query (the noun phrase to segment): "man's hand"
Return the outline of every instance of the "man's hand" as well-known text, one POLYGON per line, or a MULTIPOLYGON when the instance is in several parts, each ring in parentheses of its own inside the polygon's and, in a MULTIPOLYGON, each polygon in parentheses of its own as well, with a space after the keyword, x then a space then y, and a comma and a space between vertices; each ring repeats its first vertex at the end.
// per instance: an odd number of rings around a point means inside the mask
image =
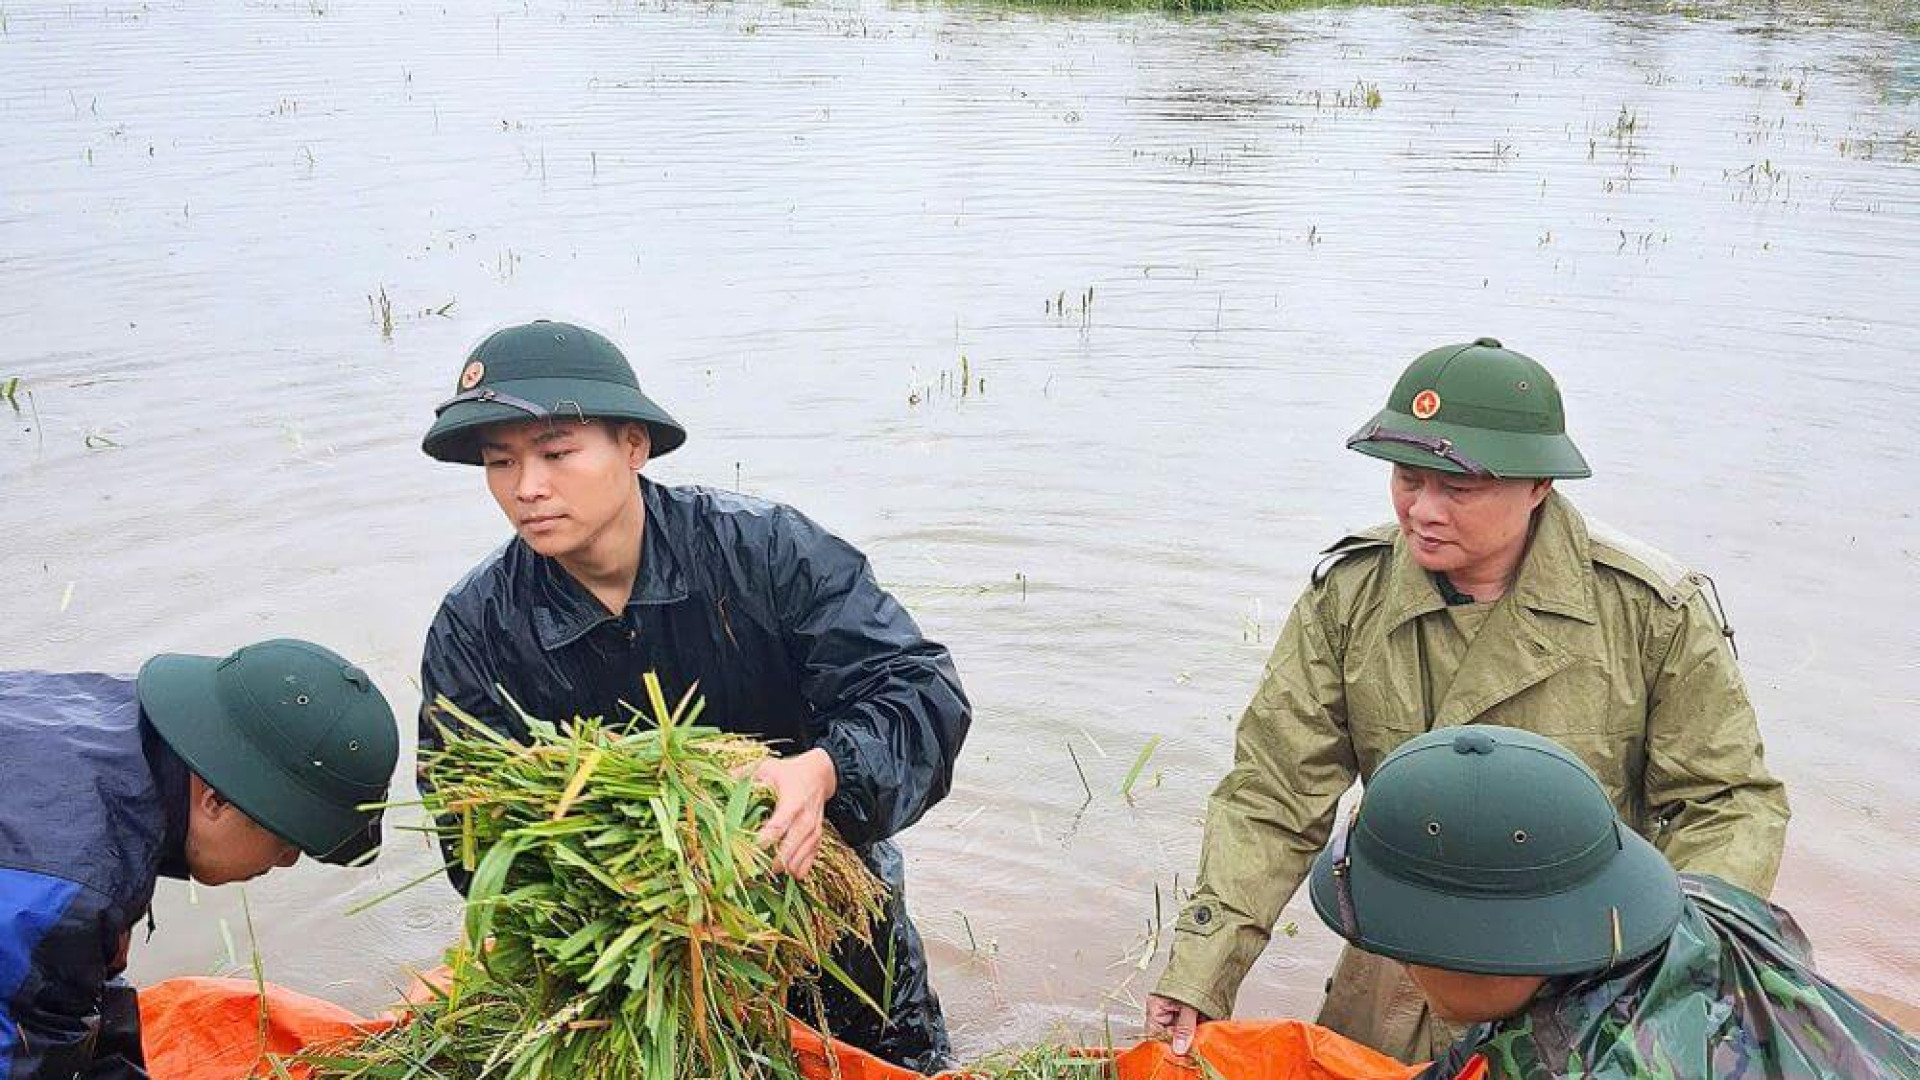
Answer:
POLYGON ((754 770, 754 779, 774 792, 776 801, 771 815, 757 835, 761 845, 775 848, 774 870, 804 879, 810 872, 818 852, 824 826, 824 808, 837 789, 837 773, 831 758, 823 749, 812 749, 793 757, 768 759, 754 770))
POLYGON ((1168 1034, 1171 1039, 1171 1049, 1175 1055, 1183 1057, 1189 1053, 1198 1023, 1205 1019, 1192 1006, 1155 994, 1148 995, 1144 1025, 1145 1033, 1149 1038, 1168 1034))

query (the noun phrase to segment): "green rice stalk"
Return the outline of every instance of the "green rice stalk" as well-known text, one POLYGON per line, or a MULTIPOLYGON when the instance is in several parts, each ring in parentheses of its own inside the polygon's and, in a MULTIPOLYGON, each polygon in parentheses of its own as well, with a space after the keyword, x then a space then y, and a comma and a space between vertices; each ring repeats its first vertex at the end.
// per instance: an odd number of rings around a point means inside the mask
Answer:
POLYGON ((788 1080, 799 1075, 790 1048, 786 1000, 794 983, 824 975, 867 997, 828 957, 848 938, 870 946, 884 888, 830 828, 805 882, 772 872, 773 855, 756 840, 774 800, 750 775, 770 751, 754 740, 697 725, 701 704, 684 700, 672 711, 649 674, 650 716, 633 709, 618 724, 580 717, 563 727, 525 717, 529 738, 516 743, 479 724, 443 698, 437 704, 459 724, 443 730, 443 748, 422 758, 430 793, 422 803, 473 874, 466 905, 465 947, 450 955, 451 983, 415 1011, 414 1021, 347 1047, 306 1054, 316 1080, 637 1080, 676 1076, 732 1080, 788 1080))
POLYGON ((1041 1046, 1001 1051, 966 1066, 960 1073, 969 1080, 1111 1080, 1118 1075, 1111 1056, 1054 1046, 1041 1046))
POLYGON ((1140 778, 1148 762, 1161 742, 1161 736, 1156 734, 1148 740, 1133 763, 1121 787, 1121 795, 1131 803, 1133 788, 1140 778))

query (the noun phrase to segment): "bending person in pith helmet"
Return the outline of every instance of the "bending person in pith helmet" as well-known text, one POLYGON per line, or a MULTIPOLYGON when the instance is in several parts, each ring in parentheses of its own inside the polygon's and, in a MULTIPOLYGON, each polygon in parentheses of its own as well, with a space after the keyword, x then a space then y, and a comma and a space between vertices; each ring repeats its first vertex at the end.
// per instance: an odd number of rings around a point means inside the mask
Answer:
MULTIPOLYGON (((1330 547, 1289 617, 1237 732, 1235 766, 1211 797, 1195 892, 1177 923, 1169 966, 1148 1003, 1147 1029, 1170 1032, 1183 1051, 1197 1019, 1227 1017, 1244 976, 1268 943, 1270 931, 1330 831, 1339 797, 1401 743, 1429 729, 1477 721, 1533 728, 1562 740, 1594 769, 1621 815, 1680 869, 1711 873, 1764 896, 1774 881, 1789 814, 1783 788, 1764 768, 1760 735, 1729 643, 1702 590, 1705 579, 1644 545, 1589 525, 1555 485, 1591 472, 1566 432, 1560 392, 1544 367, 1490 339, 1428 351, 1404 371, 1384 408, 1349 439, 1348 447, 1388 462, 1395 523, 1345 537, 1330 547)), ((1348 949, 1332 977, 1319 1022, 1406 1062, 1427 1060, 1453 1040, 1397 966, 1348 949)))
POLYGON ((92 673, 0 672, 0 918, 0 1076, 9 1080, 139 1080, 145 1076, 135 990, 121 979, 135 926, 145 918, 161 876, 215 885, 248 880, 307 856, 343 866, 369 860, 380 845, 380 814, 360 807, 384 802, 397 759, 398 729, 386 701, 362 671, 323 647, 289 639, 251 645, 223 659, 173 654, 155 656, 131 679, 92 673))
POLYGON ((778 754, 758 771, 777 799, 762 839, 774 847, 777 869, 803 877, 811 869, 825 822, 830 822, 889 886, 889 901, 873 946, 848 946, 835 960, 877 1002, 892 1002, 886 1018, 832 979, 817 984, 826 1015, 817 1017, 811 987, 794 995, 793 1010, 879 1057, 931 1074, 949 1063, 949 1042, 920 937, 906 914, 902 856, 889 840, 946 795, 971 713, 947 649, 924 638, 908 613, 878 584, 863 554, 790 507, 713 489, 662 486, 641 475, 648 462, 682 445, 685 430, 641 391, 626 357, 603 336, 568 324, 542 321, 498 331, 476 347, 423 444, 439 460, 477 465, 516 535, 452 588, 433 622, 423 660, 422 746, 437 746, 439 695, 509 737, 525 737, 519 708, 542 719, 626 715, 622 702, 644 702, 643 675, 656 671, 673 701, 694 687, 707 700, 703 721, 771 742, 778 754))
POLYGON ((1649 1076, 1693 1080, 1920 1080, 1920 1043, 1816 973, 1809 946, 1789 916, 1750 892, 1710 875, 1676 874, 1661 853, 1618 817, 1608 791, 1572 751, 1545 737, 1506 727, 1475 725, 1427 733, 1403 745, 1378 765, 1354 813, 1312 865, 1310 894, 1317 915, 1354 947, 1405 969, 1438 1015, 1464 1028, 1463 1038, 1440 1054, 1421 1080, 1640 1080, 1649 1076))

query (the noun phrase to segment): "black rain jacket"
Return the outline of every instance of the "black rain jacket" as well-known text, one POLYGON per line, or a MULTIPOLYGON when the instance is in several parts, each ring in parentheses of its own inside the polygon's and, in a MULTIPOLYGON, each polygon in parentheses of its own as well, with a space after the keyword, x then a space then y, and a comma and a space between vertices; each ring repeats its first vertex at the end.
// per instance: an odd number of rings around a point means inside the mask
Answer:
MULTIPOLYGON (((897 1063, 931 1074, 949 1062, 948 1040, 919 935, 906 914, 903 861, 889 840, 946 795, 972 715, 948 651, 923 637, 913 619, 876 580, 864 555, 790 507, 704 487, 667 487, 642 478, 645 513, 641 562, 630 601, 614 615, 557 564, 515 539, 480 564, 449 592, 434 621, 423 653, 421 748, 440 743, 432 705, 441 695, 506 736, 525 738, 519 712, 555 722, 576 716, 625 717, 624 703, 645 708, 644 674, 656 671, 671 702, 695 685, 707 702, 701 721, 767 741, 782 755, 822 748, 835 764, 838 784, 825 816, 890 888, 889 904, 873 951, 861 946, 835 959, 878 1001, 893 1001, 886 1023, 831 980, 818 985, 834 1035, 897 1063), (896 960, 890 981, 882 956, 896 960)), ((795 994, 795 1012, 811 1017, 812 993, 795 994)))

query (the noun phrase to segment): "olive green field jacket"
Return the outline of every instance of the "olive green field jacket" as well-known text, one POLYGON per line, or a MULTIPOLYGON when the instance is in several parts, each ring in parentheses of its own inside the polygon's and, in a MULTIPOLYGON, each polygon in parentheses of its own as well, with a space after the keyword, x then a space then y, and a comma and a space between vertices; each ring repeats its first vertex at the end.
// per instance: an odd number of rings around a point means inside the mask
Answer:
POLYGON ((1485 619, 1438 701, 1430 699, 1419 620, 1449 617, 1436 583, 1410 558, 1397 527, 1387 526, 1342 539, 1293 609, 1236 733, 1235 765, 1211 796, 1196 887, 1176 926, 1169 965, 1155 991, 1217 1019, 1228 1016, 1244 975, 1268 944, 1272 927, 1330 833, 1340 797, 1403 741, 1433 728, 1485 722, 1536 731, 1569 746, 1596 772, 1623 817, 1683 871, 1712 874, 1764 897, 1778 870, 1789 812, 1783 786, 1767 772, 1755 716, 1722 625, 1702 591, 1707 580, 1644 545, 1593 529, 1557 491, 1538 510, 1534 534, 1513 586, 1485 619))

